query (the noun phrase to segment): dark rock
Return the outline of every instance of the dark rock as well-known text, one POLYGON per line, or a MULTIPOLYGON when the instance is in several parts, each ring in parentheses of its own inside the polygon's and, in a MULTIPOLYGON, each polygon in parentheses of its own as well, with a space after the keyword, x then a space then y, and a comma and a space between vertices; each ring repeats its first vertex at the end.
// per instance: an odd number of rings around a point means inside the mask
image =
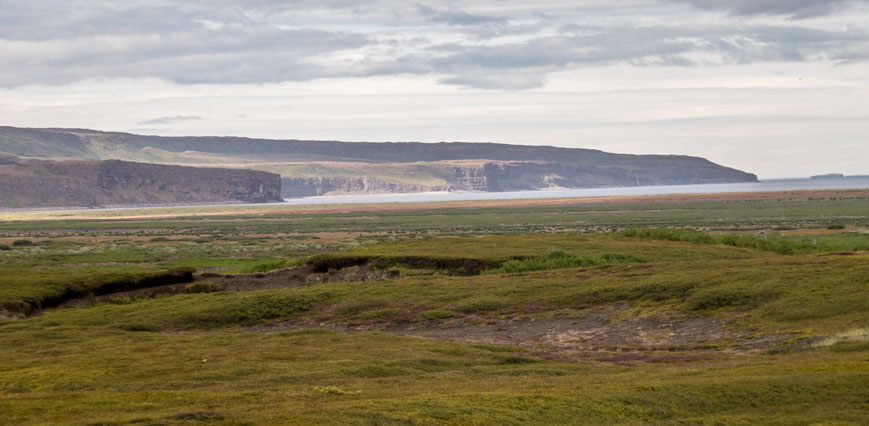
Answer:
POLYGON ((0 166, 0 208, 131 206, 168 205, 179 204, 260 203, 281 201, 279 175, 258 171, 174 166, 126 162, 117 160, 99 161, 68 161, 18 160, 11 162, 7 157, 0 166))

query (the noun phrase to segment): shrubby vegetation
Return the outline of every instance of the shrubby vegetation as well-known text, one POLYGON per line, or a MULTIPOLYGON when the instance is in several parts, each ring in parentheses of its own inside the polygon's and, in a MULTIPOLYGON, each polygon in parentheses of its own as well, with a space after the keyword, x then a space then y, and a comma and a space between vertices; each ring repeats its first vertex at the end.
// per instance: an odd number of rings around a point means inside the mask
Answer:
POLYGON ((525 259, 515 259, 504 262, 499 268, 487 271, 487 273, 513 273, 583 267, 625 263, 641 263, 646 261, 645 259, 635 256, 627 254, 617 254, 609 253, 596 257, 582 257, 570 254, 563 251, 553 251, 545 256, 525 259))
POLYGON ((197 282, 184 287, 184 292, 188 294, 205 293, 209 293, 220 292, 225 290, 221 284, 209 282, 197 282))
POLYGON ((625 237, 660 240, 689 242, 699 244, 717 244, 768 251, 783 254, 793 254, 817 252, 819 248, 810 244, 785 239, 753 236, 741 234, 711 234, 693 230, 679 229, 662 229, 648 228, 646 229, 627 229, 620 234, 625 237))
MULTIPOLYGON (((850 228, 867 225, 867 199, 676 204, 672 205, 486 209, 234 217, 0 223, 6 245, 23 235, 39 243, 0 253, 0 301, 11 306, 25 299, 47 301, 72 289, 85 294, 137 285, 177 265, 224 273, 263 272, 295 265, 326 271, 362 264, 403 269, 400 279, 293 286, 275 290, 208 292, 207 283, 191 284, 191 293, 161 297, 117 296, 78 308, 49 310, 25 319, 0 322, 0 424, 172 424, 197 421, 218 424, 569 424, 581 421, 594 424, 863 424, 869 383, 867 327, 869 276, 867 233, 836 233, 744 235, 745 230, 796 230, 842 222, 850 228), (614 329, 565 352, 533 337, 556 332, 550 325, 585 327, 599 323, 614 329), (710 341, 680 342, 676 324, 694 323, 710 341), (490 344, 523 333, 531 336, 522 346, 490 344), (314 238, 290 232, 335 232, 314 243, 314 238), (672 228, 688 227, 714 229, 713 234, 672 228), (482 338, 469 333, 489 327, 493 333, 482 338), (439 333, 459 343, 431 340, 439 333), (634 331, 641 340, 619 340, 634 331)), ((553 345, 568 344, 580 335, 567 333, 553 345)))

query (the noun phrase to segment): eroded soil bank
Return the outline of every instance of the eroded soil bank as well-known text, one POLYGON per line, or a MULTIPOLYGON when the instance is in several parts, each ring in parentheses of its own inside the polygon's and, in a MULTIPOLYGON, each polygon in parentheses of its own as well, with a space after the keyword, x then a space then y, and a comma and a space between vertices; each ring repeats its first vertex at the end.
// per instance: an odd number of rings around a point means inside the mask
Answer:
POLYGON ((322 328, 350 333, 377 332, 470 344, 485 344, 521 348, 543 358, 565 361, 603 361, 619 363, 648 362, 687 362, 708 359, 719 354, 741 354, 766 350, 796 336, 789 334, 761 334, 735 329, 732 319, 672 314, 667 315, 631 316, 626 303, 615 304, 591 307, 570 316, 550 316, 538 318, 501 319, 472 315, 444 320, 406 323, 352 324, 325 322, 294 322, 274 323, 248 328, 248 332, 269 333, 314 328, 322 328))

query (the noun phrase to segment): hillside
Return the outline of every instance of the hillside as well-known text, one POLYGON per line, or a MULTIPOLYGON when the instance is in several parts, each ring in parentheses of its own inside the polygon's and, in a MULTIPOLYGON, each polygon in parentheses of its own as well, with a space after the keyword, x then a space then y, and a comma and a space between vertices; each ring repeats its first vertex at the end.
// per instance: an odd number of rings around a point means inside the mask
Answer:
POLYGON ((259 171, 218 169, 136 163, 114 160, 101 161, 85 160, 54 161, 0 157, 0 208, 96 207, 115 206, 139 206, 185 204, 252 203, 280 201, 280 181, 278 175, 259 171))
POLYGON ((757 181, 755 175, 715 164, 703 158, 674 155, 634 155, 606 153, 598 150, 485 143, 352 142, 256 139, 236 137, 161 137, 77 129, 29 129, 0 127, 0 153, 24 157, 117 160, 167 164, 204 165, 257 169, 281 174, 284 179, 283 197, 290 197, 359 192, 482 191, 528 190, 532 189, 745 182, 757 181))

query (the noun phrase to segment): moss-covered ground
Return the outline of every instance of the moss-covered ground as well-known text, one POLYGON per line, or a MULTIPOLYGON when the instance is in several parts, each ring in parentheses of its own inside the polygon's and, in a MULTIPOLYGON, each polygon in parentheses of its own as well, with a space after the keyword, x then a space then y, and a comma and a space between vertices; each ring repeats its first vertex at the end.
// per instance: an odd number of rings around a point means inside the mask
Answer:
POLYGON ((8 303, 24 297, 49 297, 76 287, 84 293, 109 279, 121 280, 187 266, 218 273, 256 272, 320 261, 328 274, 350 259, 397 270, 400 277, 375 281, 331 282, 278 289, 146 297, 125 297, 36 312, 25 318, 0 322, 0 425, 138 425, 433 424, 456 425, 596 424, 866 424, 869 407, 869 245, 864 228, 869 217, 850 200, 805 200, 806 210, 785 215, 790 202, 773 200, 737 215, 729 202, 718 207, 685 205, 656 217, 650 206, 625 205, 610 213, 527 209, 516 211, 476 210, 431 210, 426 213, 310 216, 269 216, 110 221, 103 219, 3 223, 0 243, 11 247, 0 252, 0 296, 8 303), (580 218, 598 217, 584 225, 602 230, 550 227, 580 218), (451 269, 456 260, 473 261, 479 270, 451 269), (712 230, 687 218, 702 211, 702 223, 726 223, 712 230), (844 228, 827 229, 831 220, 847 221, 844 228), (372 226, 361 234, 359 220, 372 226))

